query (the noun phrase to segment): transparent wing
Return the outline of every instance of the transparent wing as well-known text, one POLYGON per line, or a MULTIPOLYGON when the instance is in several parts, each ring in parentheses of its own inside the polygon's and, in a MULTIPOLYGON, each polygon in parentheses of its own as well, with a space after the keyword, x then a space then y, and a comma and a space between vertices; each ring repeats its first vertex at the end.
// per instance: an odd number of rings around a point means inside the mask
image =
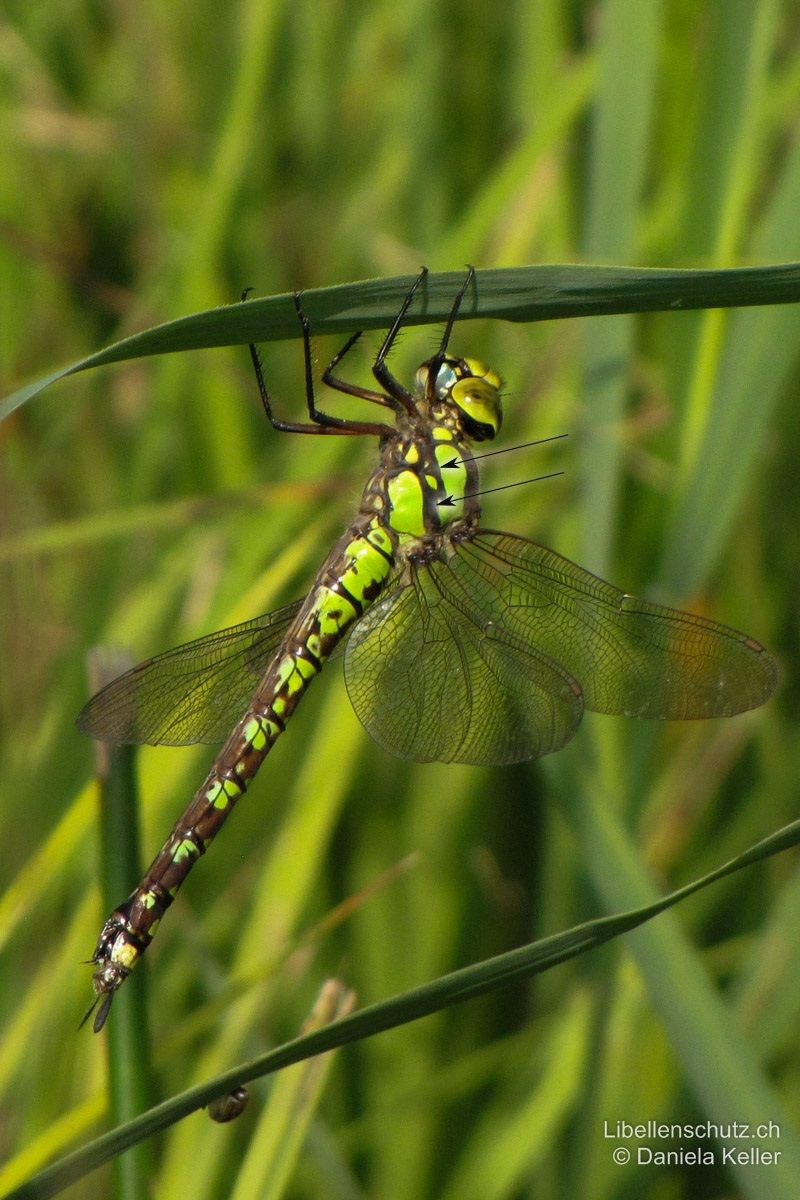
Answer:
POLYGON ((168 651, 142 663, 111 682, 88 702, 77 718, 78 727, 94 737, 115 743, 176 745, 222 741, 243 714, 285 633, 303 602, 297 601, 272 613, 220 631, 168 651))
POLYGON ((396 755, 421 761, 505 764, 525 760, 559 749, 570 739, 583 713, 580 688, 562 667, 514 635, 484 609, 485 596, 474 602, 468 597, 446 563, 438 562, 414 569, 410 583, 387 594, 356 624, 346 644, 344 669, 348 694, 360 721, 377 742, 396 755))
POLYGON ((505 533, 480 530, 473 540, 460 545, 450 569, 466 595, 515 637, 534 646, 560 664, 580 682, 587 710, 648 718, 689 719, 731 715, 759 706, 771 695, 777 680, 777 666, 762 645, 747 635, 716 622, 632 597, 547 548, 505 533))

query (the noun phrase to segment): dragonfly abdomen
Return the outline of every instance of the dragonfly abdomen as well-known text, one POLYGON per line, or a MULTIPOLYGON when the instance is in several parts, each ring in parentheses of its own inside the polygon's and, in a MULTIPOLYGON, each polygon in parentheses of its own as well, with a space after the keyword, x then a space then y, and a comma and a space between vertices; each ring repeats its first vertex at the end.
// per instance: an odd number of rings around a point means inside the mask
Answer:
POLYGON ((151 941, 160 920, 197 859, 203 855, 282 732, 310 683, 350 628, 379 595, 393 570, 396 539, 374 514, 361 514, 332 550, 306 600, 288 630, 251 702, 213 763, 208 776, 173 829, 138 887, 108 918, 99 937, 92 961, 98 966, 92 981, 97 995, 106 997, 94 1021, 95 1030, 103 1026, 112 998, 151 941))

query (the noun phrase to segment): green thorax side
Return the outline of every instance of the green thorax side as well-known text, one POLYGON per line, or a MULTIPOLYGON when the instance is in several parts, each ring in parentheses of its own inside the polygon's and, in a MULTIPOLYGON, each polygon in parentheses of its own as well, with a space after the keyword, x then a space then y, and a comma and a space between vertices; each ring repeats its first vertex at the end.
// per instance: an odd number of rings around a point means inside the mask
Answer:
POLYGON ((469 442, 493 437, 500 427, 499 378, 481 363, 474 360, 448 358, 436 364, 436 380, 430 378, 430 364, 426 363, 417 372, 414 412, 398 414, 395 432, 382 439, 380 463, 365 487, 359 516, 374 515, 397 538, 402 557, 413 556, 416 549, 429 551, 452 521, 475 525, 481 511, 474 496, 478 489, 478 472, 469 442))

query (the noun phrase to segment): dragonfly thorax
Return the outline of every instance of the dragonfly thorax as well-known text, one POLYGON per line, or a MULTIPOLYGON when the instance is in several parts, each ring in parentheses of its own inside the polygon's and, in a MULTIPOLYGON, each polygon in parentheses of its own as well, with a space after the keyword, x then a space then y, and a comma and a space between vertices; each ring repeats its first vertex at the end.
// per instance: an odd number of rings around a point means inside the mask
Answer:
POLYGON ((479 360, 446 355, 432 358, 421 365, 416 372, 415 383, 419 393, 433 404, 438 403, 454 407, 462 420, 464 432, 471 440, 480 441, 495 438, 502 424, 502 406, 500 392, 502 382, 498 374, 479 360))

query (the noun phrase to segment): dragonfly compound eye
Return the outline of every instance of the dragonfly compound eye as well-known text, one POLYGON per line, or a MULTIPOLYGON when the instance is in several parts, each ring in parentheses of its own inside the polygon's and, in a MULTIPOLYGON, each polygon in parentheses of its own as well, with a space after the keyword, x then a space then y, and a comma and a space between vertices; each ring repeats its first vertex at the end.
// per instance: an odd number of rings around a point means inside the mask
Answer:
POLYGON ((498 433, 502 423, 502 407, 499 389, 499 379, 492 371, 483 376, 472 376, 460 379, 452 386, 451 399, 464 416, 468 434, 476 440, 492 439, 498 433), (497 379, 497 386, 493 381, 497 379))
MULTIPOLYGON (((436 399, 441 400, 447 399, 454 385, 464 373, 462 360, 446 358, 440 364, 436 373, 434 391, 436 399)), ((418 394, 422 395, 426 394, 429 383, 432 366, 435 360, 429 360, 421 365, 415 373, 415 383, 418 394)))

